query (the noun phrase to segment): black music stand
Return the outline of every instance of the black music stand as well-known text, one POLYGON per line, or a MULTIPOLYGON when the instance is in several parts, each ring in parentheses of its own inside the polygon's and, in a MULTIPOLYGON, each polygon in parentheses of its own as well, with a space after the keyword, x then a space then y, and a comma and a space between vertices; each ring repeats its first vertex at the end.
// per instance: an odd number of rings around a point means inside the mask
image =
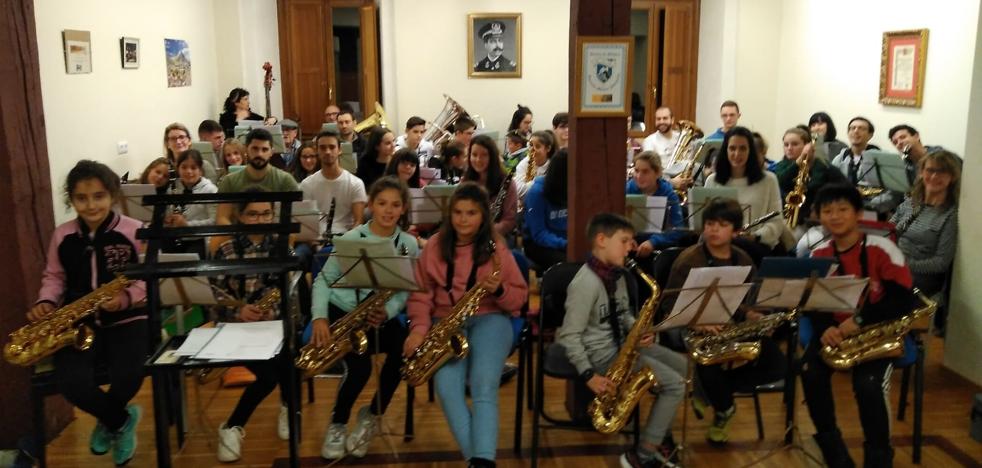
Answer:
MULTIPOLYGON (((292 316, 289 312, 288 287, 288 272, 302 269, 300 260, 290 254, 289 235, 300 231, 300 225, 291 222, 292 202, 302 200, 302 192, 265 192, 257 193, 173 194, 144 196, 143 205, 153 206, 153 216, 149 227, 137 230, 137 238, 148 242, 144 263, 132 266, 120 272, 128 278, 146 281, 150 330, 160 329, 160 288, 157 279, 196 276, 240 275, 264 273, 280 274, 278 285, 282 294, 280 307, 284 330, 283 353, 291 359, 296 355, 296 333, 292 316), (269 257, 226 260, 185 261, 160 263, 158 258, 164 240, 198 236, 222 236, 259 233, 279 234, 269 257), (250 225, 221 225, 182 227, 164 227, 164 221, 170 205, 233 203, 242 202, 271 202, 279 205, 279 219, 277 223, 250 225)), ((174 383, 187 369, 236 366, 245 362, 205 362, 186 359, 160 359, 162 355, 180 346, 186 336, 172 337, 161 345, 159 333, 150 333, 152 356, 144 363, 152 377, 157 457, 157 467, 169 468, 171 464, 169 433, 171 410, 174 406, 183 405, 183 396, 174 391, 174 383)), ((292 468, 300 465, 299 450, 300 411, 297 373, 295 367, 290 366, 288 379, 283 384, 287 402, 289 426, 289 463, 292 468)), ((184 440, 183 421, 178 417, 178 445, 182 445, 184 440)))
MULTIPOLYGON (((682 288, 668 290, 663 293, 678 295, 672 310, 664 320, 653 328, 656 333, 679 327, 691 328, 703 325, 715 325, 728 323, 750 289, 753 285, 734 280, 742 270, 744 280, 749 273, 749 267, 709 267, 692 269, 690 273, 697 272, 695 277, 691 275, 682 288)), ((687 368, 685 381, 686 389, 683 404, 682 433, 681 443, 676 446, 675 452, 679 454, 680 461, 684 466, 687 456, 687 434, 688 410, 690 395, 690 387, 693 381, 694 363, 692 359, 687 359, 687 368)))

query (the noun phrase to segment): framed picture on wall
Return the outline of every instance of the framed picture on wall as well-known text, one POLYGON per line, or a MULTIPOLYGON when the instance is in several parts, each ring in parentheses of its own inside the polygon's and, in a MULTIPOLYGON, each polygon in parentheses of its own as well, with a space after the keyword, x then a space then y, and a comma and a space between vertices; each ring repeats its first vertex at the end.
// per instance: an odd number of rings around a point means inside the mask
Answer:
POLYGON ((123 69, 135 69, 139 68, 140 62, 140 42, 138 38, 122 37, 120 40, 120 44, 121 64, 123 69))
POLYGON ((582 36, 577 38, 575 62, 574 94, 574 111, 578 116, 608 117, 629 116, 631 109, 630 97, 632 76, 633 38, 629 36, 582 36))
POLYGON ((63 35, 64 49, 66 68, 66 74, 83 74, 92 72, 92 59, 90 31, 64 30, 63 35))
POLYGON ((927 56, 928 38, 928 29, 900 31, 884 32, 881 59, 880 96, 881 104, 921 108, 922 102, 927 56))
POLYGON ((468 77, 483 78, 520 78, 522 67, 522 46, 521 13, 477 13, 468 15, 468 77))

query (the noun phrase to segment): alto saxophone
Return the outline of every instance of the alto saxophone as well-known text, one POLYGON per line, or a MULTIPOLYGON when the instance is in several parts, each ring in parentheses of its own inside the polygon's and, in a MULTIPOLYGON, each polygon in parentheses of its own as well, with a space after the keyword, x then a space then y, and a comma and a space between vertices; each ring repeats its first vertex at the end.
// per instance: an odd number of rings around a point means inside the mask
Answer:
POLYGON ((716 335, 704 335, 696 334, 690 335, 685 339, 690 355, 696 363, 704 366, 734 362, 749 362, 757 359, 761 350, 761 338, 768 336, 781 325, 795 319, 798 310, 788 312, 769 314, 757 321, 746 321, 728 326, 716 335))
MULTIPOLYGON (((274 288, 269 292, 258 300, 253 305, 265 312, 260 320, 272 320, 274 317, 275 308, 281 300, 281 294, 279 288, 274 288)), ((219 367, 217 368, 205 368, 198 371, 197 376, 198 383, 203 385, 211 382, 221 377, 230 369, 226 367, 219 367)))
POLYGON ((80 351, 88 350, 94 342, 94 332, 90 325, 79 322, 95 313, 101 304, 113 298, 130 285, 131 281, 121 275, 73 302, 58 309, 39 320, 18 329, 9 334, 9 341, 4 348, 4 359, 11 364, 21 366, 30 366, 71 344, 80 351))
MULTIPOLYGON (((479 283, 468 290, 454 306, 450 314, 432 327, 425 337, 423 343, 406 359, 401 371, 402 378, 410 385, 417 386, 427 382, 446 361, 453 357, 460 359, 468 356, 469 346, 466 337, 460 332, 466 320, 477 312, 480 302, 490 292, 479 283)), ((495 252, 496 247, 493 241, 489 245, 492 254, 493 268, 491 275, 495 277, 500 276, 501 264, 495 252)))
POLYGON ((367 333, 370 326, 367 320, 369 315, 373 311, 384 307, 396 291, 390 290, 380 290, 363 301, 354 309, 330 325, 330 332, 332 340, 327 346, 318 347, 310 343, 301 348, 295 362, 295 366, 302 371, 304 379, 311 378, 334 366, 338 361, 350 352, 354 352, 359 355, 364 354, 368 348, 368 340, 367 333))
POLYGON ((635 322, 617 356, 607 371, 606 377, 614 384, 611 392, 598 394, 588 406, 588 411, 593 425, 600 433, 609 434, 619 431, 630 418, 641 397, 656 381, 656 376, 650 368, 645 367, 636 372, 631 373, 639 355, 638 348, 642 335, 650 329, 659 302, 660 290, 656 282, 639 268, 633 260, 629 260, 626 265, 635 271, 651 289, 653 295, 642 305, 635 322))
POLYGON ((526 147, 526 158, 528 163, 526 172, 525 177, 525 184, 531 183, 534 179, 536 175, 537 165, 536 167, 534 156, 534 150, 531 144, 530 138, 526 147))
POLYGON ((806 195, 807 185, 810 179, 810 172, 812 165, 812 159, 803 155, 797 160, 798 170, 798 174, 795 179, 795 185, 793 190, 786 195, 784 210, 784 215, 787 226, 791 229, 795 229, 798 223, 799 213, 806 199, 806 195))
POLYGON ((890 357, 898 357, 904 353, 904 337, 911 329, 915 323, 933 315, 937 308, 937 304, 915 288, 914 293, 921 302, 921 306, 897 319, 865 326, 859 329, 857 333, 841 341, 838 346, 824 346, 820 352, 821 357, 828 366, 838 371, 848 370, 858 364, 873 360, 890 357))

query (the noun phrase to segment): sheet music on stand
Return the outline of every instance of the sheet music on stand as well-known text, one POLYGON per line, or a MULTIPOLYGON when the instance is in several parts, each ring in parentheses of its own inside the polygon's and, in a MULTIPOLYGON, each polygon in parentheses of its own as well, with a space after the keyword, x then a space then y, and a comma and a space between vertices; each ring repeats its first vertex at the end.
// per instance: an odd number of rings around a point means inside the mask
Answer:
POLYGON ((353 146, 351 142, 341 142, 341 155, 339 159, 339 163, 342 168, 353 174, 357 173, 357 165, 358 167, 357 156, 353 150, 353 146))
POLYGON ((692 268, 683 286, 678 292, 678 296, 669 316, 655 327, 655 332, 679 327, 687 327, 703 324, 723 324, 731 321, 733 315, 738 309, 753 285, 744 282, 751 271, 751 266, 729 266, 727 267, 714 267, 692 268))
POLYGON ((449 201, 457 186, 447 185, 428 185, 420 189, 410 189, 410 197, 409 220, 411 224, 435 224, 441 222, 449 210, 449 201))
POLYGON ((690 228, 695 231, 701 232, 702 228, 702 212, 709 203, 716 199, 729 199, 738 200, 738 189, 731 187, 691 187, 688 193, 689 218, 690 228))
POLYGON ((639 233, 660 233, 663 229, 667 211, 667 197, 661 196, 648 196, 643 195, 626 195, 626 216, 630 221, 634 227, 635 231, 639 233))
POLYGON ((442 177, 442 171, 438 168, 423 167, 419 167, 420 174, 420 178, 428 184, 439 184, 443 182, 442 177))
POLYGON ((198 151, 201 155, 203 160, 211 163, 215 169, 223 166, 219 165, 217 156, 211 143, 209 142, 199 142, 201 141, 191 143, 192 148, 198 151))
POLYGON ((153 206, 144 206, 142 203, 143 196, 156 194, 156 187, 151 184, 124 184, 120 186, 122 197, 116 205, 116 209, 124 215, 138 220, 148 224, 152 220, 153 210, 153 206))
POLYGON ((868 150, 863 154, 869 156, 875 168, 874 172, 875 177, 886 190, 904 193, 911 191, 911 186, 907 176, 906 165, 901 155, 897 153, 875 150, 868 150))
MULTIPOLYGON (((207 276, 196 276, 194 277, 185 277, 163 278, 159 280, 161 306, 167 307, 174 306, 181 306, 188 308, 194 305, 217 305, 223 302, 215 297, 214 290, 207 276)), ((197 253, 159 253, 158 258, 158 263, 198 261, 199 257, 197 253)), ((144 262, 142 253, 139 261, 144 262)))
POLYGON ((784 310, 789 310, 802 306, 801 301, 813 278, 829 277, 835 270, 838 264, 833 257, 808 258, 764 257, 758 275, 762 280, 757 295, 757 301, 754 307, 784 310))
POLYGON ((301 200, 293 203, 291 214, 292 221, 301 224, 301 231, 296 235, 295 240, 302 242, 315 242, 321 239, 321 213, 317 208, 315 200, 301 200))
POLYGON ((416 281, 415 270, 416 258, 398 254, 394 245, 389 239, 345 238, 334 238, 334 250, 331 256, 337 259, 342 275, 329 287, 365 289, 384 289, 404 291, 418 291, 423 290, 416 281))

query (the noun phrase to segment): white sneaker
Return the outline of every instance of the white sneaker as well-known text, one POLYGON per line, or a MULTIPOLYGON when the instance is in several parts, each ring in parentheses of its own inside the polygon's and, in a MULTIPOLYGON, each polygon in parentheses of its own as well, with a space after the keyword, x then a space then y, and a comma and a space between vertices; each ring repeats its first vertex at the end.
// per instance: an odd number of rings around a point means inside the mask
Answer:
POLYGON ((220 462, 233 462, 238 461, 241 457, 241 448, 242 440, 245 436, 244 428, 236 426, 229 428, 223 423, 218 430, 218 440, 217 457, 220 462))
POLYGON ((358 414, 358 420, 355 427, 347 439, 346 443, 346 447, 349 453, 354 456, 360 458, 365 456, 372 439, 379 433, 380 429, 377 417, 370 413, 368 405, 361 408, 358 414))
POLYGON ((347 427, 343 424, 335 424, 333 423, 329 425, 321 450, 321 456, 325 459, 337 459, 345 456, 345 443, 347 432, 347 427))
POLYGON ((285 441, 289 439, 289 426, 288 411, 285 406, 281 406, 278 418, 277 432, 280 439, 285 441))

